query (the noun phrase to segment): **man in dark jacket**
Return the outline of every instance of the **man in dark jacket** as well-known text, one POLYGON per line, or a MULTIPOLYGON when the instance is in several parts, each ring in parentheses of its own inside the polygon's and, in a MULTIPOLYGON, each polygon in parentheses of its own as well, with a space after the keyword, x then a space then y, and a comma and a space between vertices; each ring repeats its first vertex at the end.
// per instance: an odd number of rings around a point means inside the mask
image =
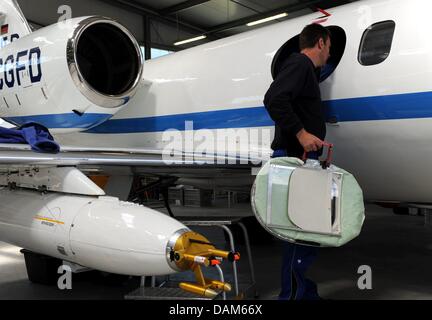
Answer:
MULTIPOLYGON (((273 157, 287 156, 301 158, 304 152, 308 152, 308 158, 318 158, 322 148, 326 132, 325 120, 319 85, 320 68, 325 66, 330 55, 331 40, 329 31, 324 27, 318 24, 312 24, 305 27, 300 35, 300 53, 293 53, 287 58, 265 96, 264 104, 268 112, 275 123, 275 136, 272 145, 274 152, 273 157)), ((284 244, 284 253, 282 269, 282 287, 279 299, 319 299, 316 284, 305 277, 305 273, 316 257, 318 248, 289 243, 284 244)))

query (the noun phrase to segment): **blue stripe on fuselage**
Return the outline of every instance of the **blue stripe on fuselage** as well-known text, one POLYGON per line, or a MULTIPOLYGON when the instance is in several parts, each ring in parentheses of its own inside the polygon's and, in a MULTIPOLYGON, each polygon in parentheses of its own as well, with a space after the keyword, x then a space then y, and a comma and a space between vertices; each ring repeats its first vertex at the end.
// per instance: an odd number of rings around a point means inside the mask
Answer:
POLYGON ((255 107, 253 108, 247 108, 213 111, 152 117, 142 118, 120 119, 107 121, 99 126, 87 131, 90 133, 131 133, 160 132, 170 129, 185 130, 185 121, 193 121, 193 126, 194 130, 207 129, 240 128, 267 126, 275 125, 268 115, 264 107, 255 107))
MULTIPOLYGON (((170 129, 185 130, 185 121, 193 121, 194 130, 207 129, 241 128, 254 127, 273 126, 274 124, 264 107, 256 107, 170 115, 140 118, 107 120, 113 116, 109 114, 85 114, 81 116, 73 113, 69 114, 44 115, 21 117, 10 117, 4 119, 17 124, 21 124, 31 121, 40 123, 49 128, 93 128, 85 132, 92 133, 110 133, 114 134, 129 133, 161 132, 170 129)), ((392 120, 403 119, 432 118, 432 92, 416 93, 344 99, 328 101, 324 102, 326 113, 326 118, 341 122, 358 121, 392 120)))
MULTIPOLYGON (((192 113, 152 117, 110 120, 86 132, 93 133, 111 133, 115 134, 130 133, 161 132, 170 129, 185 130, 185 121, 193 121, 194 130, 206 129, 243 128, 252 127, 273 126, 274 124, 264 107, 246 108, 192 113)), ((432 92, 355 98, 325 101, 326 118, 340 122, 357 121, 392 120, 401 119, 432 118, 432 92)))
POLYGON ((6 117, 4 119, 9 122, 13 123, 17 125, 22 125, 29 122, 35 122, 45 126, 46 127, 52 129, 64 129, 75 128, 86 129, 105 122, 112 117, 112 114, 100 114, 92 113, 80 115, 73 113, 68 113, 66 114, 60 114, 40 115, 28 116, 6 117))
POLYGON ((370 97, 355 98, 335 100, 325 102, 326 115, 327 119, 334 118, 339 122, 356 121, 391 120, 423 118, 432 118, 432 92, 391 95, 370 97))

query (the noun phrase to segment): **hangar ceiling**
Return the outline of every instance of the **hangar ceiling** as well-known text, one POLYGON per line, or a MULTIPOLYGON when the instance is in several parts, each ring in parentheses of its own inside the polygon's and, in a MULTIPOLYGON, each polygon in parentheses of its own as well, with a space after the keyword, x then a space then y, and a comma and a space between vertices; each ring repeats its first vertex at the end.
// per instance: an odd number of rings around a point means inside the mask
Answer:
POLYGON ((126 25, 134 34, 141 44, 147 48, 146 57, 150 57, 150 47, 172 51, 176 51, 249 30, 255 27, 247 27, 247 23, 286 12, 289 16, 268 23, 273 23, 317 11, 317 8, 326 9, 358 0, 37 0, 37 7, 34 0, 17 0, 28 20, 37 28, 57 22, 62 15, 66 12, 62 6, 66 5, 70 7, 72 16, 76 17, 86 15, 102 15, 111 17, 126 25), (206 39, 174 47, 175 42, 199 36, 206 35, 206 39))

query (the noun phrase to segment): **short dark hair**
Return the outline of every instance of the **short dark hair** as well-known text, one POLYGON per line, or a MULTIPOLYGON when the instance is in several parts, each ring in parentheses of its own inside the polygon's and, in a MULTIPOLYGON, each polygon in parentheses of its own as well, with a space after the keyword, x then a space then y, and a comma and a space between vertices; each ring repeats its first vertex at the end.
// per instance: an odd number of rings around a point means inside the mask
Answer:
POLYGON ((299 42, 300 50, 302 50, 308 48, 313 48, 322 37, 325 43, 329 37, 330 39, 331 35, 330 31, 326 28, 319 24, 313 23, 314 24, 307 25, 303 30, 300 35, 299 42))

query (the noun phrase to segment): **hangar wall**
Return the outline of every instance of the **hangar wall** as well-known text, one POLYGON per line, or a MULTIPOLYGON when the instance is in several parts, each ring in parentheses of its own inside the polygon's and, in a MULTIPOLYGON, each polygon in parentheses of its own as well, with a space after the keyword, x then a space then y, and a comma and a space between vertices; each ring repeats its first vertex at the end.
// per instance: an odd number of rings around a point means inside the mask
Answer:
POLYGON ((35 9, 35 0, 18 0, 18 1, 25 16, 30 20, 43 25, 49 25, 57 22, 61 15, 57 13, 59 7, 66 4, 72 8, 72 16, 75 17, 93 15, 102 15, 114 18, 128 27, 141 43, 143 40, 143 20, 141 15, 132 13, 123 9, 108 5, 98 1, 91 1, 93 5, 89 6, 89 0, 43 0, 43 10, 35 9))
MULTIPOLYGON (((91 15, 102 15, 113 18, 126 26, 135 36, 140 43, 144 44, 144 17, 140 14, 136 14, 131 11, 96 0, 43 0, 40 7, 35 7, 35 0, 18 0, 24 14, 29 20, 41 25, 49 25, 57 22, 61 15, 57 12, 59 7, 66 4, 72 8, 72 17, 86 16, 91 15)), ((175 26, 167 25, 158 21, 151 20, 151 30, 152 47, 167 49, 173 49, 173 43, 179 40, 185 39, 196 35, 176 29, 175 26)))

